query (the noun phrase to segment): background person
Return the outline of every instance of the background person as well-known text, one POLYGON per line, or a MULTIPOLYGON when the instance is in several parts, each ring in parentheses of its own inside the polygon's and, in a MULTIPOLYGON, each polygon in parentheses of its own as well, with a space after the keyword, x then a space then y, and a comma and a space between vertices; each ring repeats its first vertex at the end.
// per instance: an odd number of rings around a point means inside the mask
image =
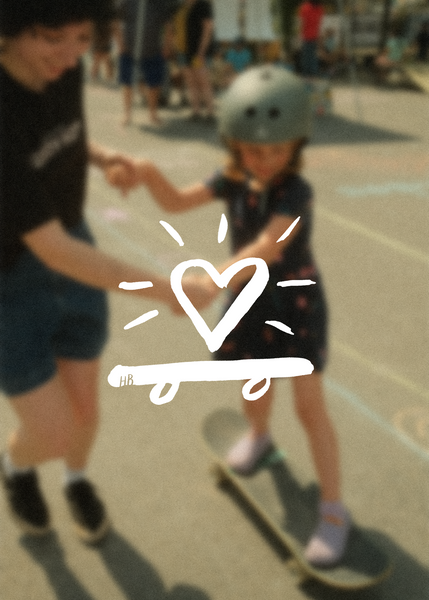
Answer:
POLYGON ((300 29, 301 42, 302 42, 300 54, 300 66, 302 74, 307 77, 316 77, 319 73, 318 55, 317 55, 320 32, 321 23, 324 13, 324 9, 320 0, 309 0, 302 3, 299 9, 300 29))
POLYGON ((115 67, 112 54, 113 44, 112 42, 114 23, 109 21, 104 23, 95 23, 92 49, 92 54, 91 77, 94 82, 99 81, 101 69, 104 68, 106 79, 108 83, 113 83, 115 75, 115 67))
POLYGON ((421 26, 419 31, 415 39, 415 43, 417 51, 416 56, 417 61, 427 61, 429 53, 429 21, 425 21, 421 26))
POLYGON ((208 59, 211 54, 213 41, 214 22, 212 4, 207 0, 184 0, 188 9, 185 30, 186 38, 185 67, 185 76, 191 108, 191 120, 199 120, 202 116, 202 112, 205 108, 207 122, 213 122, 215 118, 214 111, 214 97, 208 65, 208 59))
POLYGON ((158 107, 161 91, 167 75, 167 69, 166 58, 171 55, 173 48, 173 41, 172 18, 177 7, 177 3, 173 0, 145 0, 145 5, 142 32, 137 32, 139 8, 139 0, 122 0, 120 9, 123 23, 122 30, 122 38, 120 42, 119 73, 119 81, 123 88, 124 114, 123 125, 131 123, 135 59, 134 54, 137 35, 141 33, 142 45, 139 59, 138 72, 144 85, 142 89, 147 101, 150 124, 159 125, 161 121, 158 115, 158 107))

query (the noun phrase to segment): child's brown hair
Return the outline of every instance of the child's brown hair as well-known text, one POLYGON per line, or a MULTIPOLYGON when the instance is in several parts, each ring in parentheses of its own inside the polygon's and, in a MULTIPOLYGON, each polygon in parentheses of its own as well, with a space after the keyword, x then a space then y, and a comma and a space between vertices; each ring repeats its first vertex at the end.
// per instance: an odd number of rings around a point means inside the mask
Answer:
MULTIPOLYGON (((244 176, 244 170, 241 161, 240 153, 235 140, 225 139, 222 141, 229 152, 224 171, 226 176, 230 177, 232 179, 243 180, 244 176)), ((303 167, 303 159, 302 152, 304 147, 308 142, 307 138, 301 138, 295 141, 295 147, 293 151, 291 159, 285 167, 281 174, 285 177, 299 174, 303 167)))

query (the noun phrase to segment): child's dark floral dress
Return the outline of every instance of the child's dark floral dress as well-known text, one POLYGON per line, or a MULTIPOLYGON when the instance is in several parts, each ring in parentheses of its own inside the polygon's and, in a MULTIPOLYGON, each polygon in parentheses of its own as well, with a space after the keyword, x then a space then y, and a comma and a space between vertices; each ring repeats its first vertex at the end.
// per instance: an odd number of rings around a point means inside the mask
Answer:
MULTIPOLYGON (((232 360, 256 358, 301 357, 311 361, 316 371, 323 371, 327 355, 327 311, 321 279, 313 259, 310 244, 312 221, 312 191, 310 185, 298 175, 280 178, 272 184, 267 192, 259 193, 252 190, 249 181, 238 182, 227 178, 221 173, 216 173, 207 183, 214 196, 227 201, 229 214, 228 220, 232 238, 232 252, 236 252, 255 239, 274 215, 279 214, 295 218, 300 216, 300 229, 291 242, 270 266, 270 279, 263 293, 226 339, 214 357, 219 360, 232 360), (316 285, 294 287, 280 287, 276 284, 282 280, 312 279, 316 285), (294 335, 288 334, 264 322, 268 321, 281 321, 290 328, 294 335)), ((239 292, 230 294, 226 309, 233 303, 239 292)))

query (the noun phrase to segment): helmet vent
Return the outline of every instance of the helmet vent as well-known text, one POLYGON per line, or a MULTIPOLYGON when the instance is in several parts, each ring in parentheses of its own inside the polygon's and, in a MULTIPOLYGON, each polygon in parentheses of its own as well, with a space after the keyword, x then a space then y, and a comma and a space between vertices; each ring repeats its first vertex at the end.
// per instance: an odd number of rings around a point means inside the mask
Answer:
POLYGON ((252 118, 256 116, 257 111, 255 107, 253 106, 251 106, 246 109, 245 113, 247 117, 252 118))
POLYGON ((280 114, 280 109, 276 107, 272 107, 269 111, 268 114, 271 119, 275 119, 279 118, 280 114))

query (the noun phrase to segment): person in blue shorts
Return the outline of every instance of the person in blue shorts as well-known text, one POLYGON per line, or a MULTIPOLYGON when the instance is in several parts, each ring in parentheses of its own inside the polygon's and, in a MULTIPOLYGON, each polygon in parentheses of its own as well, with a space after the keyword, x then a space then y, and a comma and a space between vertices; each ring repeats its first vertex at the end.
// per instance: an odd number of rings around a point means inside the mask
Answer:
POLYGON ((86 472, 99 421, 98 386, 101 353, 108 336, 106 290, 117 290, 120 282, 151 281, 154 287, 125 293, 156 298, 167 303, 176 311, 177 304, 168 279, 129 265, 97 249, 84 217, 86 181, 89 162, 104 170, 109 166, 132 167, 131 159, 88 141, 83 110, 83 70, 80 59, 90 46, 94 23, 109 20, 112 14, 109 0, 2 0, 0 7, 0 236, 0 390, 9 400, 18 422, 0 457, 0 475, 11 514, 24 532, 33 535, 43 535, 51 528, 49 509, 39 486, 36 467, 49 460, 61 459, 65 466, 64 477, 65 493, 78 534, 84 542, 95 543, 102 539, 110 527, 107 512, 86 472))
POLYGON ((124 106, 124 113, 123 124, 127 126, 131 121, 135 62, 136 42, 141 34, 137 70, 138 76, 143 84, 149 112, 149 120, 154 126, 161 123, 158 113, 158 107, 161 90, 168 74, 166 60, 172 52, 173 42, 173 29, 172 20, 178 3, 173 0, 146 0, 143 13, 143 30, 138 32, 139 6, 138 0, 123 0, 120 9, 122 24, 122 33, 120 45, 119 68, 119 82, 123 88, 124 106))
MULTIPOLYGON (((220 274, 241 260, 258 257, 268 264, 270 277, 265 289, 216 351, 215 358, 222 361, 295 357, 308 359, 315 368, 311 374, 292 378, 295 410, 307 436, 321 491, 317 525, 306 546, 305 555, 311 564, 327 567, 340 561, 346 548, 350 524, 349 514, 341 499, 339 448, 335 431, 326 407, 322 378, 327 359, 327 328, 328 314, 322 280, 311 249, 314 198, 311 186, 302 176, 302 151, 310 135, 312 109, 310 92, 305 81, 281 67, 269 65, 250 69, 238 76, 223 96, 219 111, 219 131, 228 151, 228 163, 207 180, 182 188, 170 183, 153 163, 147 160, 136 161, 134 173, 107 169, 108 181, 114 185, 133 186, 143 183, 165 210, 178 212, 221 199, 226 202, 232 245, 232 257, 216 268, 220 274), (290 281, 290 285, 278 287, 277 283, 290 281)), ((251 401, 244 399, 243 409, 249 423, 249 431, 230 450, 227 459, 231 468, 242 474, 251 474, 259 460, 272 450, 270 419, 273 396, 273 382, 262 382, 262 386, 254 386, 254 392, 262 392, 261 396, 251 401)), ((231 280, 225 314, 236 300, 254 273, 254 267, 242 268, 231 280)), ((220 290, 208 274, 199 278, 202 288, 215 295, 220 290)))

